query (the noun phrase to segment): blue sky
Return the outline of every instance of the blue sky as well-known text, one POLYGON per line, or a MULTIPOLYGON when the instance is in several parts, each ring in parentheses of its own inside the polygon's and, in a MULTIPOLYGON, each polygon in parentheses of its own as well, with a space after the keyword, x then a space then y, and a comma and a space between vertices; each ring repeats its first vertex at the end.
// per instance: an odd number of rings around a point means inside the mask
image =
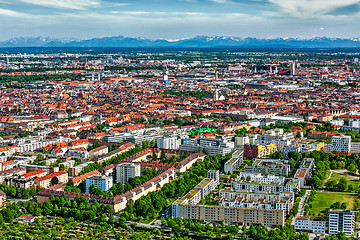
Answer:
POLYGON ((13 37, 26 36, 72 37, 82 39, 95 37, 123 35, 133 37, 141 36, 153 39, 157 38, 172 39, 188 38, 199 35, 217 35, 270 38, 279 37, 303 37, 307 38, 315 36, 344 37, 360 37, 360 0, 0 0, 0 40, 6 40, 13 37))

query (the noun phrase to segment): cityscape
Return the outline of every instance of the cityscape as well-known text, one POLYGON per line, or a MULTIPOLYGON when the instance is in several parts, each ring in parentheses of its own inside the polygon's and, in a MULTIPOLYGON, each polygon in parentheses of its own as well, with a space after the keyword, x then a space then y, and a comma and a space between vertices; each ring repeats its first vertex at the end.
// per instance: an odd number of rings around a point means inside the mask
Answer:
POLYGON ((163 239, 260 239, 266 236, 272 239, 344 239, 359 236, 360 199, 359 190, 360 145, 359 66, 358 54, 350 51, 340 53, 318 52, 227 52, 189 51, 147 52, 119 51, 110 53, 5 53, 0 55, 1 109, 0 187, 1 225, 0 238, 43 239, 163 239))

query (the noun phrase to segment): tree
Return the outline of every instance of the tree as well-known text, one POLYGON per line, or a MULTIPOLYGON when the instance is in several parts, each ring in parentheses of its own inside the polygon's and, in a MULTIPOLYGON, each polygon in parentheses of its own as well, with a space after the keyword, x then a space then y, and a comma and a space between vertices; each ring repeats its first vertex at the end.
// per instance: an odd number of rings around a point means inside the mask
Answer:
POLYGON ((113 215, 111 215, 108 220, 109 225, 110 224, 114 224, 115 223, 115 219, 113 215))
POLYGON ((119 218, 119 224, 120 226, 124 226, 126 221, 126 218, 122 216, 119 218))
POLYGON ((315 189, 319 189, 322 185, 323 184, 319 177, 316 175, 314 176, 313 176, 311 181, 313 186, 315 189))
POLYGON ((337 182, 338 181, 331 179, 333 180, 328 180, 325 184, 326 189, 330 190, 334 190, 336 188, 337 182))
POLYGON ((346 191, 348 187, 348 183, 347 179, 343 177, 343 178, 340 179, 338 184, 336 185, 336 189, 339 191, 346 191))
POLYGON ((294 159, 297 163, 299 161, 301 157, 299 152, 292 151, 288 153, 288 157, 294 159))
POLYGON ((166 159, 166 157, 165 150, 162 150, 161 153, 160 159, 163 159, 161 160, 166 159))
POLYGON ((53 209, 53 205, 50 201, 46 201, 42 206, 43 206, 43 213, 46 215, 48 215, 52 213, 53 209))
POLYGON ((348 167, 347 170, 355 174, 357 173, 357 165, 355 163, 351 163, 348 167))
POLYGON ((150 144, 149 141, 143 141, 142 144, 142 149, 146 149, 149 148, 150 144))

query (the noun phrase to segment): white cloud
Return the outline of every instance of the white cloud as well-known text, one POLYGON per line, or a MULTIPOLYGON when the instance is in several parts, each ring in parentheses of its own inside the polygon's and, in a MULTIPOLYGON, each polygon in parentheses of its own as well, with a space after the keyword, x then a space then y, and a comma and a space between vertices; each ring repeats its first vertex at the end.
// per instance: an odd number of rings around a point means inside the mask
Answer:
POLYGON ((84 10, 90 8, 94 8, 100 6, 100 2, 97 0, 20 0, 21 2, 48 7, 62 9, 63 9, 84 10))
POLYGON ((22 13, 11 10, 5 9, 0 8, 0 15, 3 15, 11 17, 25 17, 29 15, 22 13))
POLYGON ((282 11, 283 11, 293 16, 301 18, 308 18, 310 17, 319 18, 325 15, 329 12, 339 8, 346 7, 355 4, 360 3, 360 0, 270 0, 268 1, 280 7, 282 11))
POLYGON ((227 0, 226 0, 209 0, 215 3, 226 4, 230 4, 234 2, 227 0))

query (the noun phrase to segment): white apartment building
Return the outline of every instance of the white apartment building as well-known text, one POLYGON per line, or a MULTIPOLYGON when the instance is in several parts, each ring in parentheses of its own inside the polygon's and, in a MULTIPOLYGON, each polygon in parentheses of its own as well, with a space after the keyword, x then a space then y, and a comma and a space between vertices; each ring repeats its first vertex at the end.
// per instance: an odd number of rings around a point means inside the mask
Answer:
POLYGON ((136 144, 140 144, 144 141, 149 141, 156 140, 162 136, 159 134, 147 133, 145 134, 133 134, 130 136, 125 138, 125 141, 130 142, 132 142, 136 144))
POLYGON ((291 146, 285 146, 283 150, 283 155, 284 159, 288 159, 286 160, 290 159, 289 157, 289 153, 292 152, 300 152, 300 147, 299 147, 295 145, 291 146))
POLYGON ((360 142, 351 142, 351 153, 360 153, 360 142))
POLYGON ((95 185, 94 186, 99 188, 103 191, 109 191, 110 189, 113 185, 113 177, 111 176, 93 175, 93 176, 86 178, 86 193, 89 194, 89 190, 91 185, 95 185))
POLYGON ((194 187, 194 190, 199 190, 201 193, 201 198, 203 198, 212 192, 217 186, 216 182, 211 178, 204 178, 199 184, 194 187))
POLYGON ((87 159, 89 158, 89 153, 85 148, 81 147, 82 148, 70 149, 68 151, 68 156, 73 157, 71 158, 87 159))
POLYGON ((285 182, 285 177, 278 176, 272 175, 268 175, 264 176, 260 173, 256 173, 240 172, 239 177, 238 175, 238 180, 244 179, 245 180, 249 177, 251 182, 260 182, 266 184, 270 184, 275 183, 284 184, 285 182))
POLYGON ((227 173, 231 173, 231 174, 237 169, 238 169, 243 162, 243 150, 237 150, 232 154, 232 158, 225 163, 224 166, 224 172, 227 173))
POLYGON ((242 136, 238 137, 235 137, 235 145, 240 146, 244 146, 242 145, 248 144, 250 143, 249 138, 248 136, 242 136))
POLYGON ((182 204, 196 204, 200 202, 202 198, 201 191, 199 190, 194 190, 194 189, 189 192, 182 198, 177 199, 172 205, 172 216, 179 216, 179 205, 182 204))
POLYGON ((207 174, 207 178, 210 178, 214 180, 216 185, 219 185, 220 181, 220 174, 219 170, 209 170, 207 174))
POLYGON ((180 150, 187 151, 192 151, 196 149, 199 151, 201 151, 205 150, 207 154, 211 155, 215 155, 219 154, 221 155, 225 155, 230 152, 234 147, 234 142, 229 142, 223 139, 203 138, 191 139, 193 138, 189 138, 187 139, 183 139, 182 143, 180 146, 180 150))
POLYGON ((291 180, 283 184, 279 183, 272 183, 268 184, 261 182, 255 182, 237 181, 233 181, 231 185, 232 185, 232 188, 236 191, 241 191, 262 192, 267 192, 275 194, 285 191, 297 193, 300 189, 300 182, 297 180, 291 180))
POLYGON ((355 215, 354 211, 350 210, 343 210, 329 209, 328 214, 328 230, 329 234, 336 234, 340 232, 343 232, 347 235, 353 235, 354 233, 355 219, 355 215))
POLYGON ((351 152, 351 136, 346 136, 342 135, 344 136, 333 136, 332 139, 332 152, 337 153, 342 153, 347 154, 351 152))
POLYGON ((157 140, 157 147, 161 149, 178 149, 180 146, 180 140, 175 136, 171 137, 167 137, 159 138, 157 140))
POLYGON ((90 158, 94 158, 98 156, 104 155, 108 153, 108 147, 106 145, 102 145, 104 146, 101 146, 97 148, 93 149, 89 151, 89 156, 90 158))
POLYGON ((324 234, 326 231, 326 220, 324 219, 312 219, 309 217, 299 217, 295 218, 295 223, 294 227, 296 230, 314 232, 312 233, 317 233, 324 234))
POLYGON ((119 183, 125 184, 127 183, 129 178, 132 177, 140 176, 141 174, 141 165, 132 163, 122 163, 116 166, 116 182, 119 183))

